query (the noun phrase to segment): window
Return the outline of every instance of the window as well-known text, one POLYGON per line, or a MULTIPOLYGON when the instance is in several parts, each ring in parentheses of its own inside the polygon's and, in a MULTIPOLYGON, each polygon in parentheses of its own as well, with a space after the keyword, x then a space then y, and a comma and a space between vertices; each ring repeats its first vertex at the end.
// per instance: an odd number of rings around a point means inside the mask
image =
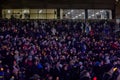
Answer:
POLYGON ((85 19, 85 10, 79 9, 64 9, 63 12, 63 18, 66 19, 85 19))
POLYGON ((112 19, 112 14, 111 10, 88 10, 88 19, 112 19))
POLYGON ((8 19, 12 17, 13 15, 14 18, 23 19, 57 19, 56 9, 3 9, 2 12, 2 17, 4 18, 8 18, 8 19))

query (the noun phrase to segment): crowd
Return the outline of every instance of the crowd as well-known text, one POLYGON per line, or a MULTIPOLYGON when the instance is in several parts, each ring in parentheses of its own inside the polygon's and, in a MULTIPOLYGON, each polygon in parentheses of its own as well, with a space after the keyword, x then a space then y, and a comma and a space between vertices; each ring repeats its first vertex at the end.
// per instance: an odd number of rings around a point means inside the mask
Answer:
POLYGON ((120 80, 120 38, 115 36, 115 29, 116 23, 108 21, 84 22, 68 20, 20 20, 13 19, 9 20, 0 20, 0 80, 120 80))

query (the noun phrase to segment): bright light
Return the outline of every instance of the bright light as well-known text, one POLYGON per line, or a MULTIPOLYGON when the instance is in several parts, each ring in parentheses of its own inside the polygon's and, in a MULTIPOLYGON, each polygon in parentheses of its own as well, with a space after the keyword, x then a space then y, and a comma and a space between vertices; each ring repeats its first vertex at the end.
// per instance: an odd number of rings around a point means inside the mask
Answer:
POLYGON ((76 18, 71 18, 74 19, 76 18))
POLYGON ((99 12, 95 13, 98 14, 99 14, 99 12))
POLYGON ((11 13, 10 9, 9 11, 8 9, 8 13, 11 13))
POLYGON ((91 16, 87 17, 90 18, 91 18, 91 16))
POLYGON ((1 68, 1 72, 2 71, 5 69, 1 68))
POLYGON ((26 13, 28 11, 24 10, 23 13, 26 13))
POLYGON ((116 0, 116 2, 119 2, 119 0, 116 0))
POLYGON ((42 13, 42 10, 39 10, 39 13, 42 13))
POLYGON ((70 14, 70 12, 66 13, 69 14, 70 14))
POLYGON ((75 16, 75 18, 78 18, 78 16, 75 16))
POLYGON ((84 12, 81 13, 84 14, 84 12))
POLYGON ((24 10, 23 13, 29 13, 29 10, 24 10))
POLYGON ((81 16, 81 14, 78 15, 81 16))
POLYGON ((102 12, 104 12, 104 10, 99 11, 102 12))
POLYGON ((96 16, 94 14, 91 16, 96 16))
POLYGON ((71 10, 72 13, 74 10, 71 10))

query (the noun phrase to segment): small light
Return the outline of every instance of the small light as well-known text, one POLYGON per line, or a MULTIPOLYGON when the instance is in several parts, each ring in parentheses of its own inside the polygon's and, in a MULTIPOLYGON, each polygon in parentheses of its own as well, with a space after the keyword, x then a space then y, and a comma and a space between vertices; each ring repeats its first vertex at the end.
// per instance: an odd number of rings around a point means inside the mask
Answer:
POLYGON ((72 13, 74 10, 71 10, 72 13))
POLYGON ((9 11, 8 9, 8 13, 11 13, 10 9, 9 11))
POLYGON ((84 12, 81 13, 84 14, 84 12))
POLYGON ((81 16, 81 14, 78 15, 81 16))
POLYGON ((78 16, 75 16, 75 18, 78 18, 78 16))
POLYGON ((42 13, 42 10, 39 10, 39 13, 42 13))
POLYGON ((96 16, 94 14, 91 16, 96 16))
POLYGON ((91 16, 87 17, 90 18, 91 18, 91 16))
POLYGON ((66 13, 69 14, 70 14, 70 12, 66 13))
POLYGON ((29 13, 29 10, 24 10, 23 13, 29 13))
POLYGON ((71 18, 74 19, 76 18, 71 18))
POLYGON ((104 10, 99 11, 102 12, 104 12, 104 10))
POLYGON ((1 72, 2 71, 5 69, 1 68, 1 72))
POLYGON ((24 10, 23 13, 26 13, 26 10, 24 10))
POLYGON ((16 77, 12 76, 12 80, 13 79, 16 77))
POLYGON ((119 0, 116 0, 116 2, 119 2, 119 0))
POLYGON ((114 68, 113 71, 116 71, 117 69, 118 68, 114 68))
POLYGON ((98 14, 99 14, 99 12, 95 13, 98 14))

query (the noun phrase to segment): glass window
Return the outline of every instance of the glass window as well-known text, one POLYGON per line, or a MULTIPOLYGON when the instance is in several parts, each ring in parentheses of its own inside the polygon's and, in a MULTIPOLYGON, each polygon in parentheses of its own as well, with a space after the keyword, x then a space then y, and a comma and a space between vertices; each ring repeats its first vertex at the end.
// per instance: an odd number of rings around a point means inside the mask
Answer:
POLYGON ((7 19, 11 18, 11 17, 13 13, 13 9, 6 9, 2 10, 3 19, 4 18, 9 18, 7 19))
POLYGON ((30 19, 30 10, 28 9, 22 9, 22 19, 30 19))
POLYGON ((30 19, 38 19, 38 15, 39 9, 30 9, 30 19))
POLYGON ((56 19, 56 10, 54 9, 47 9, 47 13, 46 11, 47 15, 46 16, 47 18, 48 19, 56 19))
POLYGON ((57 19, 56 9, 3 9, 2 12, 2 17, 5 18, 11 18, 12 17, 20 19, 57 19))
POLYGON ((38 13, 39 11, 39 9, 30 9, 30 13, 38 13))
POLYGON ((112 19, 112 14, 111 10, 88 10, 88 19, 112 19))
POLYGON ((63 12, 63 18, 66 19, 85 19, 85 10, 79 9, 64 9, 63 12))
POLYGON ((55 13, 56 9, 39 9, 38 14, 38 18, 41 19, 56 19, 56 14, 55 13))
POLYGON ((22 13, 30 13, 30 10, 28 9, 22 9, 22 13))
POLYGON ((38 18, 41 19, 46 19, 47 17, 47 9, 39 9, 38 14, 39 15, 38 18))
MULTIPOLYGON (((12 17, 20 19, 57 19, 57 9, 3 9, 2 12, 3 18, 10 18, 12 17)), ((85 10, 83 9, 61 9, 60 12, 60 18, 63 19, 85 19, 85 10)), ((86 15, 88 15, 88 20, 89 19, 112 19, 112 11, 110 10, 97 10, 90 9, 88 10, 88 14, 86 12, 86 15)))
POLYGON ((22 10, 21 9, 13 9, 13 13, 16 14, 17 14, 20 13, 18 14, 22 13, 22 10))

